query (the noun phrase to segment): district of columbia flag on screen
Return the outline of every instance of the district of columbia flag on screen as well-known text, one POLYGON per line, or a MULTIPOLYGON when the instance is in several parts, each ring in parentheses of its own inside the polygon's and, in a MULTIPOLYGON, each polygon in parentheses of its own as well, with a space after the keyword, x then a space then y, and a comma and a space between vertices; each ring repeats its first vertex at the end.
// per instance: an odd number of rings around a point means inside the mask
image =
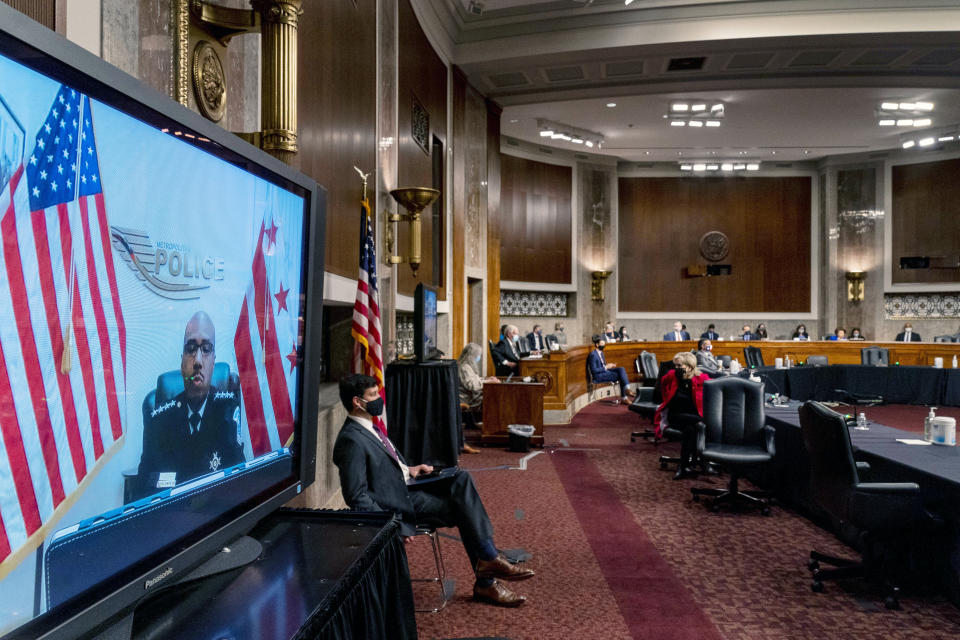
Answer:
POLYGON ((289 445, 294 437, 294 413, 292 403, 300 359, 297 344, 299 324, 299 303, 292 269, 299 269, 299 263, 291 262, 291 257, 299 252, 299 245, 288 239, 284 218, 276 215, 275 201, 257 231, 251 267, 251 278, 241 305, 234 341, 245 418, 242 422, 246 431, 240 437, 246 438, 255 457, 289 445))
POLYGON ((37 133, 24 141, 22 161, 7 183, 0 186, 0 304, 13 319, 0 325, 0 580, 37 546, 120 445, 125 432, 126 362, 126 332, 113 260, 104 192, 102 188, 90 99, 69 87, 61 85, 37 133))
MULTIPOLYGON (((375 238, 368 199, 364 196, 361 205, 361 227, 358 283, 351 327, 351 333, 354 338, 354 349, 353 368, 354 372, 369 375, 377 380, 380 396, 386 400, 381 347, 381 327, 379 307, 379 294, 377 284, 375 238)), ((373 417, 374 424, 386 436, 385 415, 373 417)))

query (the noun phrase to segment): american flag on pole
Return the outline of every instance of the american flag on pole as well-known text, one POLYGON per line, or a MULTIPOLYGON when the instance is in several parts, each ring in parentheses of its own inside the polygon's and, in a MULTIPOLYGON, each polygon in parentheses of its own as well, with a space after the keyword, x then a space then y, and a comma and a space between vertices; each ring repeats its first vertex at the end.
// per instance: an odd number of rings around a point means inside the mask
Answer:
POLYGON ((23 146, 33 146, 6 184, 0 184, 0 306, 10 309, 14 321, 0 326, 0 579, 37 546, 122 442, 125 429, 126 366, 126 331, 111 251, 111 242, 89 98, 66 86, 60 87, 35 138, 23 146))
MULTIPOLYGON (((377 379, 380 396, 385 399, 384 379, 381 344, 381 328, 379 306, 379 294, 377 285, 375 240, 368 199, 365 196, 361 203, 361 216, 362 220, 358 283, 351 328, 351 333, 355 340, 354 347, 353 370, 357 373, 363 373, 377 379)), ((374 423, 380 431, 386 435, 386 425, 383 414, 374 418, 374 423)))
POLYGON ((292 403, 296 384, 295 370, 300 366, 297 344, 299 324, 299 301, 296 295, 290 296, 292 274, 299 274, 299 263, 291 262, 292 256, 298 255, 299 245, 286 237, 283 217, 271 215, 269 224, 266 219, 260 225, 251 266, 251 279, 241 306, 234 342, 246 427, 246 441, 250 443, 253 455, 257 456, 290 445, 294 434, 294 415, 292 403))

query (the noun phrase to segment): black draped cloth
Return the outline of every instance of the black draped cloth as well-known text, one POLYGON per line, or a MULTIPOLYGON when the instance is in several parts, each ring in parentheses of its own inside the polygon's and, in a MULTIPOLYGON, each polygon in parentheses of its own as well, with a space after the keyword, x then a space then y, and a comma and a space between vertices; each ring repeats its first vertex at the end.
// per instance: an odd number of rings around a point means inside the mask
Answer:
POLYGON ((265 519, 249 534, 264 546, 258 560, 245 566, 171 588, 138 608, 132 638, 191 640, 215 640, 228 637, 237 640, 302 640, 405 639, 417 637, 413 598, 405 551, 397 521, 387 514, 298 510, 280 510, 265 519))
POLYGON ((809 400, 836 401, 844 399, 836 390, 840 389, 856 395, 882 396, 886 403, 946 406, 960 406, 960 369, 942 369, 920 366, 893 366, 883 367, 852 365, 834 365, 818 367, 805 366, 788 369, 778 369, 766 367, 755 370, 766 382, 766 393, 780 393, 796 400, 803 401, 809 400))
POLYGON ((386 371, 387 426, 389 437, 409 464, 429 464, 434 466, 451 467, 457 464, 460 449, 462 425, 459 407, 459 378, 456 360, 441 360, 425 363, 396 361, 388 365, 386 371))

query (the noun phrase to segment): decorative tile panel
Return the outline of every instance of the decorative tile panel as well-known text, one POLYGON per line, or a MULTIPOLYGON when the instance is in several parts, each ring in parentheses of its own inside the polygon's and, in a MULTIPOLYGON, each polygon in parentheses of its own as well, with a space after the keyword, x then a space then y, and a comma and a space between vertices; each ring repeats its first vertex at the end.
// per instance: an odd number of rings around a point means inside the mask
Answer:
POLYGON ((915 294, 905 295, 889 294, 884 296, 885 319, 910 318, 953 318, 960 317, 960 294, 915 294))
POLYGON ((562 293, 553 293, 518 291, 501 291, 500 306, 500 316, 519 316, 538 317, 546 316, 567 317, 568 294, 562 293))

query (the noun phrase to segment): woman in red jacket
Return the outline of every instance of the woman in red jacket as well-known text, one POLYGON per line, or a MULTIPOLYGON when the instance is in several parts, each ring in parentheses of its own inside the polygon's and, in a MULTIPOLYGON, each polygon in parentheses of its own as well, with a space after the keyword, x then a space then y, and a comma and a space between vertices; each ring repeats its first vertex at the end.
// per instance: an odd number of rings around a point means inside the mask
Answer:
POLYGON ((702 421, 703 407, 703 383, 710 378, 697 368, 696 356, 688 351, 675 354, 673 361, 675 369, 666 373, 661 380, 661 389, 663 401, 656 411, 654 422, 659 437, 665 427, 669 426, 682 432, 681 453, 681 461, 674 479, 678 480, 696 474, 691 468, 691 462, 696 446, 697 424, 702 421))

